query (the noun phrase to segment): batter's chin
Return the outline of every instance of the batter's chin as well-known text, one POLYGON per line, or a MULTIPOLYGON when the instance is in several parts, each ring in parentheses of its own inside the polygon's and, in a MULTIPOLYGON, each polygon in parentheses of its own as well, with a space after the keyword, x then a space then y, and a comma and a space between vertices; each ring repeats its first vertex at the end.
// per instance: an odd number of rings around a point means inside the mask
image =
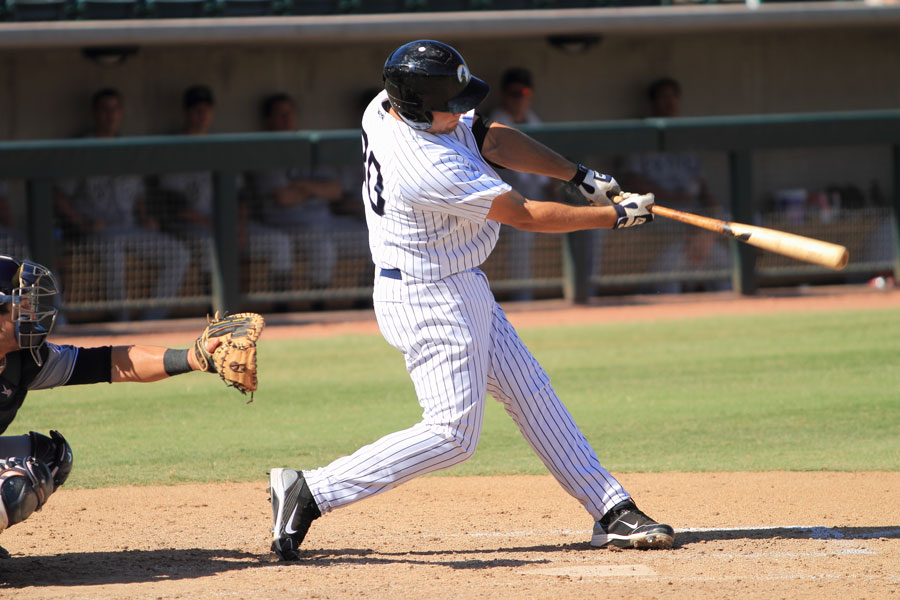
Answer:
POLYGON ((434 129, 430 130, 431 133, 444 134, 450 133, 454 132, 457 127, 459 126, 459 122, 457 122, 450 126, 444 127, 440 129, 434 129))

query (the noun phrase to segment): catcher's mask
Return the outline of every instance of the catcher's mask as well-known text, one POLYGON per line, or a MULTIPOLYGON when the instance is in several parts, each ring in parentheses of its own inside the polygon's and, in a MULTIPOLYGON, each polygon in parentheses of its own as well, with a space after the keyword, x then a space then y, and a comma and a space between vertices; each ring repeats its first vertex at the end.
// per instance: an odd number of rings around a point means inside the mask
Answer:
POLYGON ((15 326, 16 339, 20 348, 29 350, 38 366, 43 366, 39 351, 54 325, 58 310, 54 303, 59 292, 59 287, 52 273, 46 267, 26 259, 21 261, 8 255, 0 255, 0 303, 11 304, 11 319, 15 326))

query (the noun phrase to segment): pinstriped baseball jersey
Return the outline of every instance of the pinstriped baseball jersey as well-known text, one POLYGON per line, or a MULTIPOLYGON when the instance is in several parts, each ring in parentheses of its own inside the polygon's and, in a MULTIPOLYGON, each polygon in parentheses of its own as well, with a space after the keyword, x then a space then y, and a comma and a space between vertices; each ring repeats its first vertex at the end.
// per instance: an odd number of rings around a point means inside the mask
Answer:
POLYGON ((473 456, 481 431, 487 393, 502 403, 526 440, 563 488, 580 502, 594 519, 600 519, 610 508, 629 497, 618 481, 601 466, 595 453, 550 384, 550 379, 525 346, 492 295, 486 275, 477 267, 489 254, 497 240, 499 225, 485 218, 495 197, 510 189, 483 160, 471 131, 472 113, 464 115, 453 133, 437 135, 414 130, 388 113, 384 92, 370 104, 363 117, 363 143, 367 182, 363 189, 372 254, 377 268, 373 297, 378 326, 387 341, 402 352, 422 410, 421 422, 386 436, 322 468, 303 472, 318 509, 322 514, 388 490, 422 474, 452 466, 473 456))
POLYGON ((368 174, 363 188, 372 255, 376 267, 397 268, 413 279, 435 280, 482 264, 496 245, 499 233, 499 222, 485 220, 493 198, 511 189, 482 158, 471 130, 474 110, 462 116, 460 126, 450 134, 436 134, 417 131, 389 115, 386 92, 381 92, 366 109, 362 120, 363 146, 368 174))

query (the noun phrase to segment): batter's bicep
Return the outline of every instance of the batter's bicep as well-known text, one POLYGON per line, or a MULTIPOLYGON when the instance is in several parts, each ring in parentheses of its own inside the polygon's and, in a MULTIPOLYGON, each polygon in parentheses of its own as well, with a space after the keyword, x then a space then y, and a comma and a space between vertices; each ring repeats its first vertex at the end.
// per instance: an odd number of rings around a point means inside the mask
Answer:
POLYGON ((487 216, 488 219, 516 228, 524 228, 526 223, 531 220, 531 216, 525 205, 526 200, 521 194, 514 190, 499 195, 494 198, 487 216))

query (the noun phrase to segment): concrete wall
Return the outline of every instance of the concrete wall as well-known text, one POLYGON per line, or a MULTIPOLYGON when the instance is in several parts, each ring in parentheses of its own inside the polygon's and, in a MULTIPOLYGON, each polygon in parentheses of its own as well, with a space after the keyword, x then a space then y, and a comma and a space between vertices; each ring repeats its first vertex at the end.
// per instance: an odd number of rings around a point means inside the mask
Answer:
MULTIPOLYGON (((499 42, 448 40, 464 53, 474 73, 495 84, 506 65, 522 65, 533 69, 536 85, 535 108, 547 121, 612 119, 645 115, 644 88, 649 81, 660 75, 672 75, 683 82, 685 116, 897 108, 900 104, 900 31, 894 28, 701 34, 609 36, 583 54, 567 54, 548 45, 544 39, 516 39, 499 42)), ((180 121, 180 91, 187 85, 203 81, 213 88, 218 98, 216 132, 257 130, 259 98, 273 91, 286 91, 299 98, 301 129, 355 127, 358 92, 380 84, 380 68, 394 41, 324 45, 261 45, 145 47, 120 66, 100 66, 84 58, 79 49, 0 50, 0 139, 63 138, 81 134, 89 124, 88 102, 92 91, 103 86, 119 87, 126 97, 125 134, 162 134, 177 131, 180 121)))

